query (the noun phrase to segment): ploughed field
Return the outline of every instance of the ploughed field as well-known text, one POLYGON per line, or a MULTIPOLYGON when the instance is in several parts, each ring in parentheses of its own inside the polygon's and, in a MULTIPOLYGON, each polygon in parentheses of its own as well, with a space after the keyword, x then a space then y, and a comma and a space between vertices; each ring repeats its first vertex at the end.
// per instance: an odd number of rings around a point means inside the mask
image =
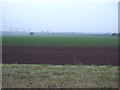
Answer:
POLYGON ((53 64, 57 65, 64 64, 79 64, 88 65, 92 64, 99 65, 117 65, 118 63, 118 46, 117 48, 118 42, 118 38, 116 37, 108 37, 84 36, 42 36, 3 36, 2 41, 3 39, 2 54, 2 60, 3 64, 11 64, 15 63, 22 64, 53 64))

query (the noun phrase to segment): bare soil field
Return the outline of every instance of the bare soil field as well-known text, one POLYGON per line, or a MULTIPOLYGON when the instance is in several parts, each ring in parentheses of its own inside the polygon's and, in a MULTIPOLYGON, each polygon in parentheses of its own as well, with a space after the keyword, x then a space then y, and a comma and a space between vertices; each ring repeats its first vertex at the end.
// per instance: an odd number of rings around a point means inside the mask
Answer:
POLYGON ((92 65, 90 64, 98 65, 118 65, 118 48, 116 47, 21 47, 7 46, 3 46, 2 49, 2 63, 5 64, 15 64, 13 63, 20 64, 52 64, 57 65, 72 64, 92 65))

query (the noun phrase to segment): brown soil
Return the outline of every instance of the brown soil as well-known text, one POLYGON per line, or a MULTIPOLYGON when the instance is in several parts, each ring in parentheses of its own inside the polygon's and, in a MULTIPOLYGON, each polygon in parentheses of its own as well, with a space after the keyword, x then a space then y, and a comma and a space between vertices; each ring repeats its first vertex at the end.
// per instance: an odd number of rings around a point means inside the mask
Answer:
POLYGON ((118 48, 114 47, 9 47, 3 46, 2 49, 2 63, 5 64, 10 64, 14 63, 23 64, 53 64, 57 65, 68 64, 81 64, 88 65, 92 64, 99 65, 118 65, 118 48))

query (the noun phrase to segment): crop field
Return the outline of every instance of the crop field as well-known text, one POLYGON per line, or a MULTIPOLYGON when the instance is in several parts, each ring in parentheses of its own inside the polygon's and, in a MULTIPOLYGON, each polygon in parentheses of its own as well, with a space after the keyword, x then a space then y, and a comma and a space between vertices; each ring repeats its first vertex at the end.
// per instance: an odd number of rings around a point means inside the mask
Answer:
POLYGON ((106 37, 98 36, 100 37, 94 36, 53 36, 3 36, 2 40, 3 48, 3 63, 9 63, 28 64, 53 64, 57 65, 64 64, 85 64, 90 65, 88 64, 103 65, 117 65, 118 63, 118 51, 117 53, 118 47, 118 38, 116 37, 106 37))
POLYGON ((118 88, 118 56, 118 38, 116 37, 91 36, 3 36, 2 39, 2 60, 3 66, 2 64, 3 72, 2 76, 3 80, 3 85, 2 83, 3 88, 118 88))
POLYGON ((96 36, 3 36, 2 38, 3 42, 3 46, 48 46, 63 47, 79 47, 83 46, 81 47, 93 46, 98 47, 98 46, 102 47, 100 46, 105 47, 117 47, 118 43, 118 38, 116 37, 112 37, 96 36))

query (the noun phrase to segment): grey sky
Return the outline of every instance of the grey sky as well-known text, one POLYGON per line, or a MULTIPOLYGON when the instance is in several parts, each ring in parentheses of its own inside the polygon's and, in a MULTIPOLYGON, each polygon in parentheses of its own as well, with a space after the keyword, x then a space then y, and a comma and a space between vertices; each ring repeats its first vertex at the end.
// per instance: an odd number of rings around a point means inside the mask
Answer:
POLYGON ((12 30, 10 31, 18 30, 23 31, 21 30, 30 31, 28 30, 37 31, 46 31, 48 30, 54 32, 118 32, 118 7, 117 2, 75 2, 42 2, 38 3, 36 2, 32 3, 28 2, 21 2, 17 3, 13 2, 15 3, 4 3, 3 6, 3 11, 2 15, 3 15, 2 19, 3 23, 3 30, 12 30))

